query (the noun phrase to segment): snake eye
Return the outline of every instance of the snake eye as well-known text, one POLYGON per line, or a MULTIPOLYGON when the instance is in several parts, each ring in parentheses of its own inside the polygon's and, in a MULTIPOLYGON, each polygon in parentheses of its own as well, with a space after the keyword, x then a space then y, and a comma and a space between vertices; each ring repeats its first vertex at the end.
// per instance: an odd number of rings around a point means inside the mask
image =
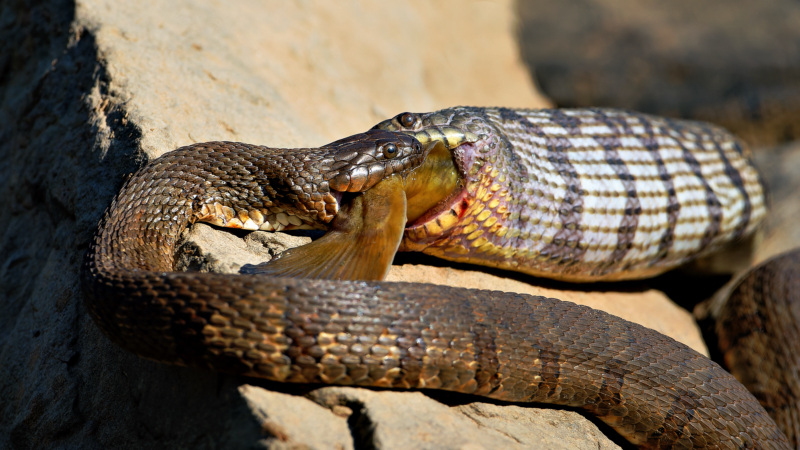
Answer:
POLYGON ((405 127, 409 128, 413 126, 416 122, 416 116, 415 114, 406 112, 400 115, 399 120, 400 124, 405 127))
POLYGON ((398 149, 396 145, 391 143, 390 143, 383 146, 382 149, 384 157, 388 159, 391 158, 395 157, 398 153, 398 149))

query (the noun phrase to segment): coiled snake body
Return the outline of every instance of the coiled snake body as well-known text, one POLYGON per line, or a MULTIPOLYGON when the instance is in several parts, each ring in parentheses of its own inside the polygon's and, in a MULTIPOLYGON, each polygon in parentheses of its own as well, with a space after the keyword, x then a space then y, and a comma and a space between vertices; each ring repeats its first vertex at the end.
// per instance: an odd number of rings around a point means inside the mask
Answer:
POLYGON ((429 285, 350 280, 381 279, 397 248, 574 281, 632 278, 656 274, 750 232, 765 213, 762 187, 740 144, 728 133, 715 127, 614 110, 514 110, 499 108, 455 108, 428 114, 402 114, 365 133, 315 149, 284 150, 233 143, 207 143, 181 148, 149 163, 126 184, 104 219, 84 263, 83 281, 91 314, 101 329, 118 345, 149 359, 291 382, 452 390, 511 401, 542 402, 576 406, 596 415, 641 448, 789 448, 785 438, 753 396, 722 368, 684 345, 654 331, 590 308, 543 297, 429 285), (254 229, 329 228, 326 236, 253 271, 261 274, 226 275, 173 272, 175 245, 184 227, 198 219, 229 227, 254 229))

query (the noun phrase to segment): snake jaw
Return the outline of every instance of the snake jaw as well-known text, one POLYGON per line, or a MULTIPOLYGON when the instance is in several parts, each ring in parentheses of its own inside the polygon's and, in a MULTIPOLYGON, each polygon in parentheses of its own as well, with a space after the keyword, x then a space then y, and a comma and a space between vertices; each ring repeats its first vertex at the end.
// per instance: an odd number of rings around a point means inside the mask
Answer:
POLYGON ((438 242, 445 240, 454 229, 455 225, 461 221, 474 201, 468 194, 467 190, 463 188, 457 188, 448 198, 406 227, 399 251, 422 251, 438 242))
POLYGON ((419 251, 430 252, 432 248, 445 247, 463 255, 466 247, 462 246, 455 247, 448 244, 452 235, 464 234, 476 220, 475 216, 482 212, 487 188, 492 183, 491 174, 481 170, 485 161, 492 157, 482 150, 490 145, 492 137, 488 135, 485 139, 474 143, 466 142, 451 150, 453 160, 459 176, 458 183, 453 191, 439 203, 408 225, 401 246, 401 251, 419 251))
MULTIPOLYGON (((257 209, 247 210, 235 210, 219 203, 203 204, 195 215, 194 221, 210 223, 221 227, 247 230, 280 231, 303 229, 307 230, 320 229, 315 220, 305 215, 297 214, 292 210, 272 207, 266 215, 257 209)), ((331 194, 330 198, 333 202, 336 211, 338 211, 338 206, 341 195, 335 196, 331 194)), ((331 218, 335 217, 334 213, 331 218)))

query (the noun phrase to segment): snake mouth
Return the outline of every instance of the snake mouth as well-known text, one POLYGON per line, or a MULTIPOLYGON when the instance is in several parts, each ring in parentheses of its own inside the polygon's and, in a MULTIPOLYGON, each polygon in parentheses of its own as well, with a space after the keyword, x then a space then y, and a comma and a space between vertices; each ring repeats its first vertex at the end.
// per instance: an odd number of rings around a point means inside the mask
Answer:
POLYGON ((461 155, 472 150, 475 145, 462 139, 454 146, 451 134, 449 144, 445 139, 433 140, 426 144, 432 147, 424 164, 409 179, 406 190, 408 202, 408 219, 404 234, 404 248, 412 249, 419 245, 424 246, 447 236, 452 229, 463 219, 473 201, 466 188, 467 178, 461 155))
POLYGON ((459 180, 459 185, 450 195, 412 222, 407 223, 406 230, 413 230, 417 228, 422 227, 433 221, 441 221, 440 226, 451 221, 457 221, 461 219, 471 203, 468 198, 467 192, 463 185, 463 180, 459 180))
POLYGON ((462 177, 454 161, 453 155, 448 147, 440 141, 434 141, 426 144, 427 155, 422 165, 404 178, 404 188, 407 201, 407 224, 415 223, 422 217, 426 217, 430 212, 438 209, 442 203, 452 196, 459 185, 462 177))

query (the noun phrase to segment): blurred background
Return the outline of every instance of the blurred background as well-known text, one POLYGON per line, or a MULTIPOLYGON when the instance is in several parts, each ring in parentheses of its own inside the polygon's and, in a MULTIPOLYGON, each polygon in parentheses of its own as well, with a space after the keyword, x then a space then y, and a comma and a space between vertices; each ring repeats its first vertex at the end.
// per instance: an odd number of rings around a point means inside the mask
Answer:
POLYGON ((566 2, 542 0, 518 0, 516 5, 521 53, 543 93, 551 98, 558 107, 612 106, 669 116, 711 121, 727 127, 757 147, 800 139, 800 0, 668 0, 573 0, 566 2))

